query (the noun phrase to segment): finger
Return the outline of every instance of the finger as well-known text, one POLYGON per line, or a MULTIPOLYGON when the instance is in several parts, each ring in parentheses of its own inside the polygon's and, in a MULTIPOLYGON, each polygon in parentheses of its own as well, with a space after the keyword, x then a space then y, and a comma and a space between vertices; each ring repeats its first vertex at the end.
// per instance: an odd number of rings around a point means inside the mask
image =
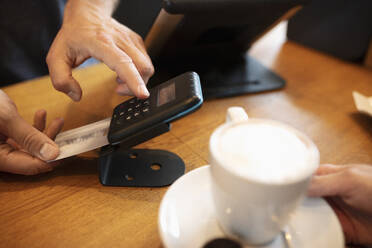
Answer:
POLYGON ((126 84, 126 83, 122 81, 118 76, 116 79, 116 81, 118 84, 117 88, 116 86, 116 91, 119 95, 128 96, 132 96, 134 95, 126 84))
POLYGON ((142 51, 142 53, 146 56, 151 60, 147 52, 146 47, 142 38, 138 35, 139 36, 135 35, 130 35, 131 38, 133 42, 138 49, 142 51))
POLYGON ((118 32, 120 32, 125 36, 130 38, 135 46, 146 56, 151 60, 147 53, 146 47, 143 40, 141 36, 126 26, 121 24, 115 20, 113 20, 117 23, 116 27, 118 28, 118 32))
POLYGON ((133 96, 133 94, 126 84, 121 84, 116 87, 116 91, 119 95, 128 96, 133 96))
POLYGON ((316 172, 316 175, 325 175, 339 172, 344 170, 349 167, 348 166, 342 165, 325 164, 321 164, 323 165, 320 165, 316 172))
POLYGON ((347 181, 347 179, 345 179, 344 173, 340 172, 336 173, 326 175, 318 176, 314 176, 311 181, 308 191, 308 196, 315 197, 320 197, 333 196, 340 195, 340 196, 344 195, 351 186, 347 181))
POLYGON ((116 72, 118 76, 121 80, 126 82, 129 88, 137 97, 142 99, 148 97, 149 93, 143 80, 132 60, 129 56, 120 49, 112 42, 107 46, 99 45, 92 55, 92 56, 102 61, 112 70, 116 72))
POLYGON ((52 122, 45 131, 45 134, 50 138, 53 140, 55 139, 58 133, 62 130, 64 123, 64 122, 63 118, 58 118, 52 121, 52 122))
POLYGON ((125 82, 121 79, 118 77, 116 77, 116 82, 119 84, 125 84, 125 82))
POLYGON ((153 75, 155 71, 154 67, 152 63, 152 61, 150 57, 147 52, 145 45, 141 37, 139 35, 138 38, 134 37, 135 38, 132 38, 134 44, 142 53, 150 62, 152 67, 152 69, 149 73, 148 77, 145 80, 146 84, 147 83, 150 77, 153 76, 153 75))
POLYGON ((29 152, 33 155, 41 159, 46 161, 51 160, 57 157, 59 153, 59 149, 57 145, 46 135, 30 125, 24 120, 20 116, 16 116, 10 120, 6 135, 11 138, 19 145, 24 149, 29 152))
POLYGON ((50 51, 47 57, 47 63, 50 75, 54 88, 59 91, 63 92, 69 96, 73 101, 80 101, 82 95, 82 91, 80 86, 78 82, 73 78, 72 73, 73 63, 69 61, 68 57, 64 54, 54 52, 50 51))
POLYGON ((19 149, 18 150, 22 149, 22 147, 16 143, 13 139, 7 139, 6 143, 8 144, 15 149, 19 149))
POLYGON ((136 46, 133 42, 123 41, 125 40, 119 39, 116 42, 116 43, 120 49, 124 51, 132 60, 141 76, 145 83, 147 83, 148 79, 151 77, 154 72, 154 68, 152 64, 151 59, 147 56, 139 49, 136 46))
POLYGON ((150 94, 144 82, 144 81, 138 72, 136 68, 133 63, 126 63, 120 68, 116 71, 119 76, 119 77, 124 78, 127 83, 126 85, 127 85, 130 90, 137 98, 142 99, 148 98, 150 94))
POLYGON ((40 131, 43 132, 45 128, 46 122, 46 116, 47 114, 45 110, 39 110, 35 113, 34 118, 34 124, 33 126, 40 131))
POLYGON ((0 171, 8 172, 14 174, 33 175, 42 173, 47 172, 53 170, 53 167, 37 158, 33 157, 29 154, 25 152, 13 149, 7 145, 4 144, 0 146, 0 171))
POLYGON ((115 26, 118 32, 123 33, 121 34, 125 37, 129 37, 132 41, 137 47, 139 49, 145 54, 147 55, 145 45, 141 36, 128 27, 124 25, 123 25, 115 20, 113 20, 116 24, 115 26), (142 42, 142 47, 141 45, 142 42))

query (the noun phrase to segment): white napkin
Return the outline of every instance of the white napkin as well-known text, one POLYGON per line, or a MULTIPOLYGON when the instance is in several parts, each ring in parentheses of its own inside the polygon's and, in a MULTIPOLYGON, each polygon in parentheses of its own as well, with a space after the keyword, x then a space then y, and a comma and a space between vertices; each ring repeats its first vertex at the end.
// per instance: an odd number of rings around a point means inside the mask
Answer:
POLYGON ((356 91, 353 91, 353 96, 356 107, 358 110, 358 111, 369 115, 372 116, 372 97, 367 97, 356 91))

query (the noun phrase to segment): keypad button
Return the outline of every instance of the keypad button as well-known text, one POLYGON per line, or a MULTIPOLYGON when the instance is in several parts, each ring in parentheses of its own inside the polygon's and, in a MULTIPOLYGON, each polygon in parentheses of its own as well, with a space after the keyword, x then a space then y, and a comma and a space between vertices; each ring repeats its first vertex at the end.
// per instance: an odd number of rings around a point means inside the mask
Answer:
POLYGON ((150 104, 149 100, 146 100, 142 103, 145 105, 149 105, 150 104))
POLYGON ((146 113, 149 112, 149 107, 144 107, 146 108, 143 108, 142 112, 146 113))
POLYGON ((135 106, 135 108, 140 108, 141 107, 141 103, 137 103, 135 106))
POLYGON ((124 111, 123 111, 118 114, 121 116, 123 116, 124 115, 124 111))
POLYGON ((134 115, 134 117, 138 117, 140 114, 140 112, 135 112, 134 115))
POLYGON ((134 108, 130 107, 126 110, 129 112, 133 111, 133 109, 134 108))
POLYGON ((131 120, 132 118, 131 114, 130 116, 129 114, 128 117, 127 115, 125 119, 127 120, 131 120))
POLYGON ((136 101, 136 99, 131 99, 129 102, 129 103, 134 104, 136 101))

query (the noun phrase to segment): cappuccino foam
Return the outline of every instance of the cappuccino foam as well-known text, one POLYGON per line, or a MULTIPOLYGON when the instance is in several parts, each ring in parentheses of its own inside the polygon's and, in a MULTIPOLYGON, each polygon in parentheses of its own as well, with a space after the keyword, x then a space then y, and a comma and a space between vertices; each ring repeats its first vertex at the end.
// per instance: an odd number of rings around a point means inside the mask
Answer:
POLYGON ((262 182, 269 183, 289 183, 301 179, 310 175, 316 165, 310 157, 315 154, 310 150, 314 147, 308 145, 292 130, 283 125, 261 122, 256 122, 240 123, 227 128, 223 129, 218 136, 217 148, 218 156, 224 167, 238 175, 262 182))

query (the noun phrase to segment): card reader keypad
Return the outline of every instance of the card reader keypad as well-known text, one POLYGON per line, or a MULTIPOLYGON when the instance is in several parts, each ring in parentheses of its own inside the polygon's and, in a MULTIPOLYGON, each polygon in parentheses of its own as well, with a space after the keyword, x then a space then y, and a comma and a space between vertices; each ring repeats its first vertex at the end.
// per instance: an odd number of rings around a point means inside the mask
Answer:
POLYGON ((141 99, 133 98, 121 104, 116 107, 115 110, 113 117, 114 119, 114 123, 117 125, 125 125, 127 122, 128 124, 133 120, 137 120, 144 117, 146 115, 150 112, 150 99, 141 99))

